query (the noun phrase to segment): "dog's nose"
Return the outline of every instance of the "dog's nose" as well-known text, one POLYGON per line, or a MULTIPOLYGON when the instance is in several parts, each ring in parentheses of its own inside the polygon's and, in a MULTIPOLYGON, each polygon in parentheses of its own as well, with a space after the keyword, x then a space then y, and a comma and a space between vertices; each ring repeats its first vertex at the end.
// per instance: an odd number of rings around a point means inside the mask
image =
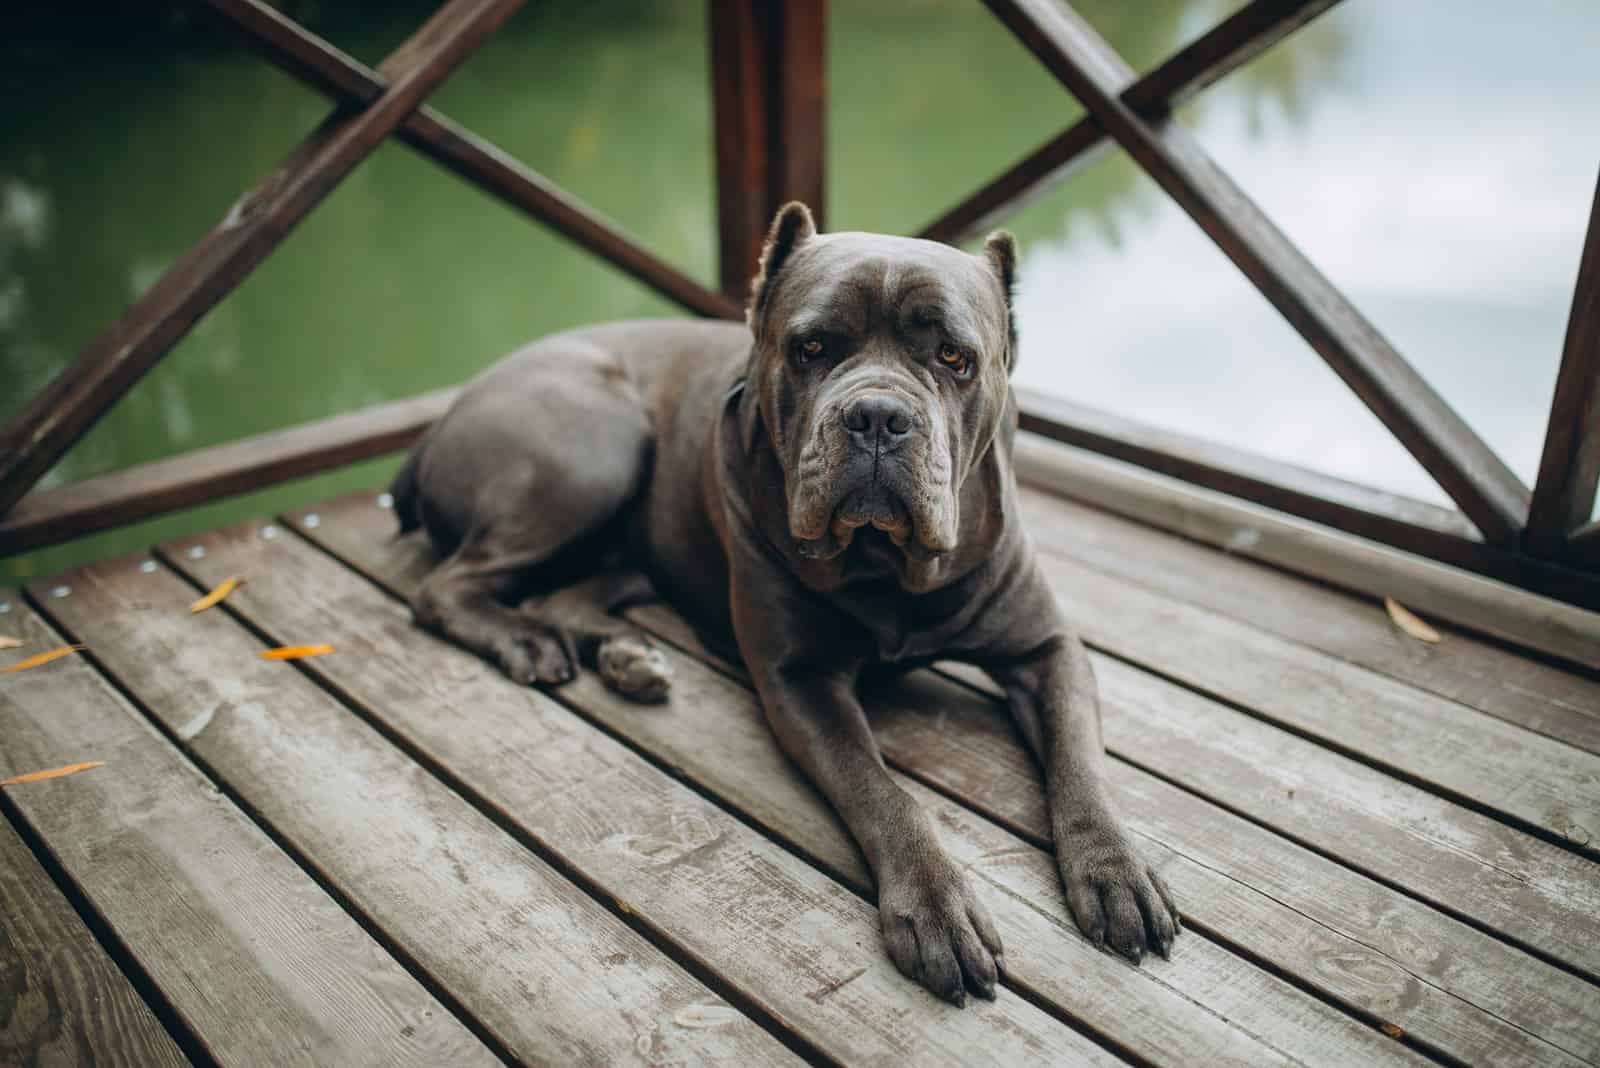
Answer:
POLYGON ((849 403, 844 410, 843 421, 846 428, 862 444, 895 444, 907 436, 915 423, 908 403, 888 392, 872 392, 861 395, 849 403))

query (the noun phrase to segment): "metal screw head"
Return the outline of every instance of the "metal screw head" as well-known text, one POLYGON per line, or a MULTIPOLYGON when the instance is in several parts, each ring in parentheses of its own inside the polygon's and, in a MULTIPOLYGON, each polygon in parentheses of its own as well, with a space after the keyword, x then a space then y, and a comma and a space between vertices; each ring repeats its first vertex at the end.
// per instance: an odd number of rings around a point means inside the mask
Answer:
POLYGON ((57 599, 69 597, 71 591, 70 586, 64 585, 58 585, 51 590, 51 595, 57 599))
POLYGON ((267 540, 271 540, 277 537, 278 533, 278 528, 274 525, 269 524, 261 528, 259 533, 262 538, 267 540))
POLYGON ((199 545, 189 547, 186 554, 190 559, 197 560, 202 559, 206 556, 206 551, 204 547, 199 545))
POLYGON ((387 492, 383 492, 378 495, 376 499, 376 503, 379 508, 386 509, 392 509, 394 502, 393 496, 387 492))
POLYGON ((320 516, 316 513, 309 513, 303 517, 303 525, 308 528, 314 529, 320 526, 320 516))
POLYGON ((140 572, 148 574, 156 571, 158 566, 154 560, 144 560, 139 565, 140 572))

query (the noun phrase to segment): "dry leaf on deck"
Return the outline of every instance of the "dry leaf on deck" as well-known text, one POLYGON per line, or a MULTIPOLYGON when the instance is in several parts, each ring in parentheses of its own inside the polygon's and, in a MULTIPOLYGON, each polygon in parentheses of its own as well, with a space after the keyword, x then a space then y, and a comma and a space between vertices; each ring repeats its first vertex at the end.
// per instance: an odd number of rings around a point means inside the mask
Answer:
POLYGON ((322 655, 334 652, 334 646, 327 644, 286 646, 262 651, 258 654, 261 658, 271 660, 290 660, 322 655))
POLYGON ((4 669, 0 669, 0 673, 9 673, 21 671, 42 665, 86 648, 84 644, 74 644, 45 651, 10 665, 4 669))
POLYGON ((203 597, 195 601, 190 607, 190 613, 198 613, 214 606, 226 598, 237 588, 245 583, 245 579, 230 575, 203 597))
POLYGON ((1382 1031, 1391 1038, 1398 1039, 1402 1037, 1405 1033, 1403 1029, 1394 1023, 1385 1022, 1381 1026, 1382 1031))
POLYGON ((1387 613, 1393 622, 1403 631, 1414 638, 1430 644, 1437 643, 1441 640, 1438 632, 1428 624, 1392 598, 1386 597, 1384 602, 1387 613))
POLYGON ((25 643, 23 640, 6 635, 0 635, 0 649, 13 649, 22 647, 25 643))
POLYGON ((17 785, 47 780, 70 775, 83 771, 104 766, 104 761, 90 761, 71 764, 53 769, 18 775, 0 780, 0 787, 17 785))

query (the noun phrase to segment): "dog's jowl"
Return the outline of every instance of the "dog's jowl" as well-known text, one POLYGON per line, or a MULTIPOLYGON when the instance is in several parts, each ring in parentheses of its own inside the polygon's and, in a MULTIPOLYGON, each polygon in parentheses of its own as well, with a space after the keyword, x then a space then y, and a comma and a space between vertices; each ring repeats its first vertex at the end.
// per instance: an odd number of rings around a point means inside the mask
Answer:
POLYGON ((993 234, 980 255, 925 241, 862 233, 818 234, 806 207, 791 203, 773 221, 744 324, 647 321, 607 324, 538 340, 476 378, 413 453, 393 488, 403 527, 423 526, 443 558, 413 600, 418 622, 493 660, 518 682, 560 684, 586 666, 630 698, 666 700, 671 686, 665 658, 611 609, 638 593, 625 575, 642 570, 681 612, 743 657, 777 741, 841 814, 876 878, 884 944, 899 969, 949 1000, 992 995, 1004 964, 1002 945, 980 896, 941 849, 928 818, 885 770, 855 691, 864 667, 952 658, 978 663, 1004 688, 1019 728, 1044 770, 1051 822, 1070 911, 1086 936, 1137 961, 1148 949, 1166 955, 1178 928, 1177 909, 1120 824, 1106 786, 1096 686, 1087 656, 1041 576, 1018 517, 1011 453, 1018 415, 1009 380, 1017 355, 1011 300, 1016 254, 1010 234, 993 234), (560 592, 584 579, 582 598, 560 592))

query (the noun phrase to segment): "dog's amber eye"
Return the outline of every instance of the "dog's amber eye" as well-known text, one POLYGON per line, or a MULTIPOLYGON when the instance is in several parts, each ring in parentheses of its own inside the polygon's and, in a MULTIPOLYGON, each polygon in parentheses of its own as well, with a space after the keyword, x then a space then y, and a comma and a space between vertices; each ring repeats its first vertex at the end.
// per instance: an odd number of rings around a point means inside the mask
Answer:
POLYGON ((972 371, 972 360, 968 354, 948 343, 940 345, 939 359, 942 364, 960 377, 966 377, 972 371))
POLYGON ((823 342, 815 337, 801 341, 796 347, 797 359, 803 363, 821 356, 824 349, 823 342))

